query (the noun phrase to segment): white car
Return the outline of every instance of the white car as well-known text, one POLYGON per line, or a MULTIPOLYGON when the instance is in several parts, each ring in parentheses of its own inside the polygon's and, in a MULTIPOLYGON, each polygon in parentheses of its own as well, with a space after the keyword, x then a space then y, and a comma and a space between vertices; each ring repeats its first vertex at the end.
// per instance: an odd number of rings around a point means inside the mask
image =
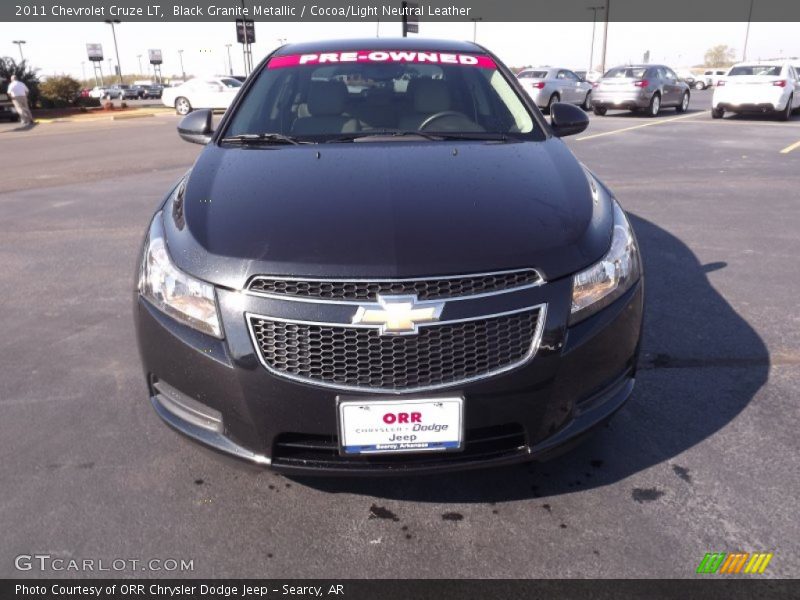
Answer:
POLYGON ((742 113, 776 113, 781 120, 788 120, 792 112, 800 109, 800 80, 796 71, 789 62, 779 61, 766 61, 762 62, 744 62, 734 65, 718 83, 714 91, 712 103, 712 118, 722 118, 725 112, 742 113))
POLYGON ((726 69, 715 69, 713 70, 706 70, 702 76, 699 78, 703 80, 705 87, 712 87, 717 85, 720 79, 721 79, 726 75, 727 71, 726 69))
POLYGON ((197 108, 226 109, 232 102, 242 85, 240 81, 232 77, 213 77, 209 78, 194 78, 176 87, 163 88, 162 97, 162 102, 165 106, 174 107, 178 115, 185 115, 197 108))
POLYGON ((517 75, 518 81, 533 101, 542 110, 549 113, 551 105, 557 102, 562 102, 580 105, 586 110, 591 109, 591 102, 592 84, 586 81, 569 69, 556 67, 541 67, 521 70, 517 75))
POLYGON ((107 88, 100 86, 96 86, 90 90, 89 95, 91 97, 100 99, 104 98, 107 94, 107 88))

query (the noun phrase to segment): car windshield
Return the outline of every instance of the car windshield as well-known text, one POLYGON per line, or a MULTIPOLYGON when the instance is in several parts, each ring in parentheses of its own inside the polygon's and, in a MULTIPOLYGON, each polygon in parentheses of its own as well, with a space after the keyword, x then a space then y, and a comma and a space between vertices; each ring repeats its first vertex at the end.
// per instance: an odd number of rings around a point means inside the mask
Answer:
POLYGON ((635 67, 617 67, 609 70, 604 76, 604 78, 625 78, 640 79, 644 77, 647 70, 645 67, 633 68, 635 67))
POLYGON ((763 65, 743 65, 734 67, 729 72, 728 76, 780 76, 781 72, 781 66, 763 65))
POLYGON ((547 71, 524 71, 518 75, 518 78, 546 78, 547 74, 547 71))
POLYGON ((419 132, 434 133, 489 135, 542 139, 543 135, 523 101, 490 56, 483 55, 428 52, 367 50, 362 52, 341 52, 276 56, 271 59, 250 87, 224 133, 225 137, 271 133, 312 141, 338 141, 344 134, 351 139, 378 134, 419 132))

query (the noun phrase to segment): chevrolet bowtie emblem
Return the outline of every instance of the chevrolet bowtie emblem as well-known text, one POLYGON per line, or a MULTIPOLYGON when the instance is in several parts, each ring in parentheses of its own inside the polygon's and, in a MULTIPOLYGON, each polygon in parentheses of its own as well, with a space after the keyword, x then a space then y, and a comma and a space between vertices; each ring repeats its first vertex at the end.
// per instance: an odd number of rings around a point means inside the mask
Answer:
POLYGON ((377 295, 377 305, 360 306, 353 318, 353 324, 372 325, 380 325, 380 335, 405 334, 405 335, 418 333, 418 324, 439 321, 445 302, 429 301, 418 301, 417 295, 377 295))

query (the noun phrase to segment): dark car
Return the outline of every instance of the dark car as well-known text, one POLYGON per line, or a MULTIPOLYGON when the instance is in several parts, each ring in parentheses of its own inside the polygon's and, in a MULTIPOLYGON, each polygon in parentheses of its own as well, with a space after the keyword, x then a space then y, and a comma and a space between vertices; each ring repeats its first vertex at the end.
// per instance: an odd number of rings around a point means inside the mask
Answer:
POLYGON ((0 92, 0 119, 12 121, 19 121, 20 118, 9 95, 4 92, 0 92))
POLYGON ((143 92, 141 97, 144 99, 160 99, 162 96, 163 86, 159 84, 153 84, 148 86, 143 86, 143 92))
POLYGON ((259 64, 213 132, 211 110, 195 110, 177 128, 188 141, 207 144, 190 171, 166 194, 149 225, 142 248, 134 306, 137 336, 150 399, 158 415, 175 429, 218 450, 291 473, 367 474, 424 472, 504 464, 553 456, 611 417, 632 394, 641 334, 643 290, 639 252, 630 223, 611 191, 576 159, 559 137, 584 131, 589 119, 578 106, 556 103, 548 123, 506 67, 486 49, 468 42, 368 39, 285 45, 259 64), (345 81, 368 81, 366 92, 351 93, 345 81))
POLYGON ((109 99, 139 99, 139 86, 133 86, 125 84, 113 84, 106 89, 106 97, 109 99))
POLYGON ((608 109, 624 109, 643 113, 651 117, 656 116, 662 107, 674 107, 680 114, 687 111, 690 100, 690 90, 688 84, 680 79, 672 69, 664 65, 627 65, 612 68, 597 82, 593 95, 593 110, 596 115, 605 115, 608 109))

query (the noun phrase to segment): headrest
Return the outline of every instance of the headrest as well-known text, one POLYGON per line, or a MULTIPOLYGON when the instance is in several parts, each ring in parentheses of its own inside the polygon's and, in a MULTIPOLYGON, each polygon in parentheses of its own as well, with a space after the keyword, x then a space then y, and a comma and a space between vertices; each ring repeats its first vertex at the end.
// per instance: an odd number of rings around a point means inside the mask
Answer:
POLYGON ((334 80, 330 81, 312 81, 309 89, 308 96, 307 106, 309 113, 313 116, 321 116, 340 115, 344 112, 346 100, 348 92, 345 83, 341 81, 334 80))
POLYGON ((412 95, 414 110, 420 113, 436 113, 449 110, 451 109, 451 100, 450 91, 445 81, 440 79, 418 78, 410 81, 408 90, 412 95))

